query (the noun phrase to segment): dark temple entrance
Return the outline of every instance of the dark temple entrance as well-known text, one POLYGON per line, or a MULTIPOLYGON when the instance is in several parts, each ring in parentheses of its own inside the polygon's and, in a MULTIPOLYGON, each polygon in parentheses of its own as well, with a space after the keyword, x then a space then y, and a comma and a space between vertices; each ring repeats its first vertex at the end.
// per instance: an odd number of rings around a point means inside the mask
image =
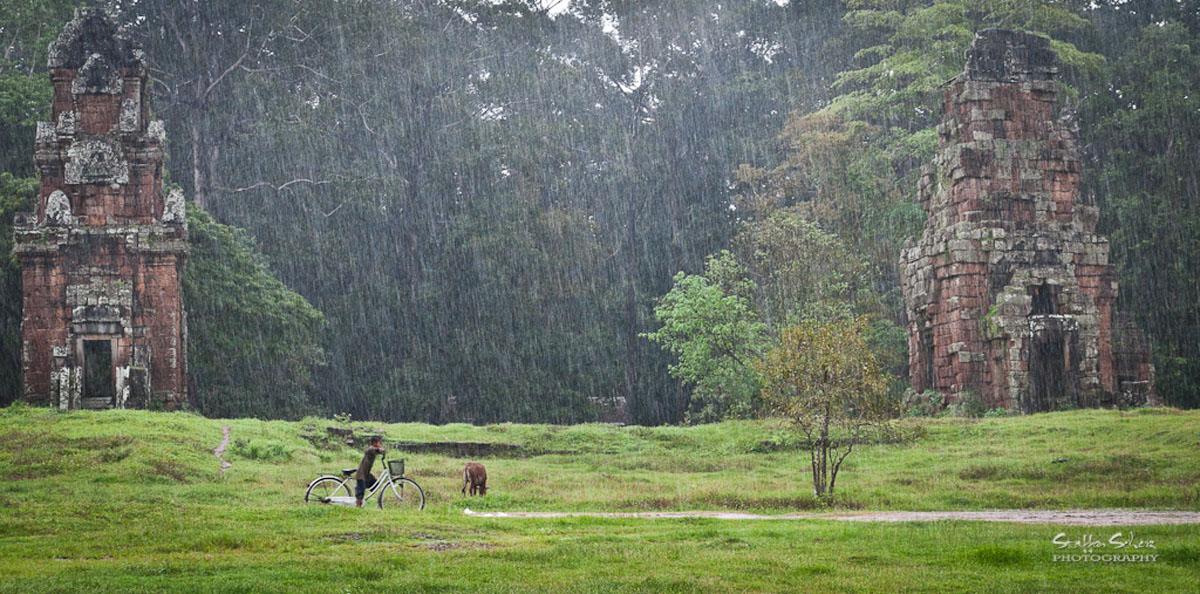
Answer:
POLYGON ((115 386, 113 366, 112 340, 83 340, 84 371, 82 403, 82 408, 89 409, 105 409, 113 407, 115 399, 115 386))
POLYGON ((920 378, 915 378, 919 385, 915 386, 919 391, 937 389, 934 364, 934 354, 933 331, 932 326, 926 325, 921 328, 921 344, 923 363, 922 370, 922 374, 920 378))
POLYGON ((1029 368, 1030 378, 1030 397, 1025 408, 1026 413, 1050 411, 1053 402, 1061 400, 1066 389, 1065 372, 1065 338, 1060 328, 1051 327, 1035 335, 1030 346, 1029 368))
POLYGON ((1064 401, 1067 365, 1066 334, 1061 320, 1056 317, 1058 310, 1058 286, 1043 284, 1027 287, 1027 292, 1031 298, 1031 321, 1039 321, 1042 328, 1033 332, 1029 348, 1028 366, 1030 381, 1030 396, 1024 407, 1026 413, 1050 411, 1054 403, 1064 401))

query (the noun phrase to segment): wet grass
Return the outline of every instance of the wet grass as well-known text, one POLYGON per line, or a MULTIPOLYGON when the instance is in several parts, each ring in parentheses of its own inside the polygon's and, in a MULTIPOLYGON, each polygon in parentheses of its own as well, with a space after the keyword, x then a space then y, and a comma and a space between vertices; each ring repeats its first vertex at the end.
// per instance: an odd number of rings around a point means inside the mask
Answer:
MULTIPOLYGON (((194 415, 129 411, 67 413, 17 406, 0 412, 0 591, 28 592, 227 591, 713 592, 834 591, 1182 591, 1200 581, 1200 526, 1134 527, 1138 539, 1154 539, 1159 560, 1150 564, 1055 563, 1052 539, 1058 532, 1106 539, 1118 530, 961 522, 866 524, 813 521, 738 522, 707 519, 639 520, 580 518, 517 520, 463 517, 462 510, 647 511, 701 509, 775 513, 831 509, 811 496, 804 453, 784 430, 767 423, 742 422, 700 427, 492 426, 354 423, 360 429, 383 430, 389 439, 420 441, 494 441, 568 453, 482 460, 489 468, 489 497, 465 500, 458 492, 463 460, 440 455, 407 455, 407 469, 428 493, 425 512, 304 506, 303 485, 320 473, 355 465, 360 453, 348 448, 320 449, 301 436, 334 422, 314 419, 298 423, 206 419, 194 415), (233 427, 227 473, 213 454, 225 423, 233 427)), ((908 441, 862 445, 848 461, 832 509, 904 509, 1091 508, 1200 509, 1200 413, 1163 411, 1086 411, 982 420, 915 420, 908 441)))

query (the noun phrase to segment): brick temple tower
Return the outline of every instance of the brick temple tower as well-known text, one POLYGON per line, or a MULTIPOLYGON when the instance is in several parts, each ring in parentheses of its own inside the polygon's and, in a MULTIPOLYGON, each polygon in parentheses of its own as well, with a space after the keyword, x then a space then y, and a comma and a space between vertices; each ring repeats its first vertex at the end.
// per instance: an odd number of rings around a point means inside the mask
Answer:
POLYGON ((149 121, 147 66, 143 52, 104 10, 81 8, 49 48, 49 67, 54 89, 52 121, 37 123, 35 157, 41 180, 36 212, 17 215, 15 252, 23 269, 22 357, 25 400, 63 408, 175 407, 187 400, 186 323, 180 282, 187 255, 183 193, 176 191, 164 196, 162 179, 165 137, 162 121, 149 121))
POLYGON ((935 390, 959 399, 973 392, 991 407, 1014 407, 1029 413, 1065 407, 1156 403, 1147 339, 1127 317, 1113 312, 1118 287, 1106 237, 1095 233, 1099 209, 1080 192, 1082 165, 1069 116, 1056 116, 1057 58, 1044 37, 1007 30, 980 31, 967 54, 966 70, 946 84, 942 123, 937 128, 941 152, 923 172, 918 195, 928 218, 921 238, 907 241, 899 263, 909 325, 910 372, 915 390, 935 390))

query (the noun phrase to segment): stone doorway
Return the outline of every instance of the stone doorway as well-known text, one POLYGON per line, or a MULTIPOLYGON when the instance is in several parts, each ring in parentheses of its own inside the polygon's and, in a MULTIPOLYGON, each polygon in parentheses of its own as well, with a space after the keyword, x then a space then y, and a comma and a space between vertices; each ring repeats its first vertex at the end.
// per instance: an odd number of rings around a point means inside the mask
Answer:
POLYGON ((1036 334, 1033 338, 1030 348, 1029 364, 1030 382, 1030 397, 1025 408, 1025 413, 1043 412, 1051 410, 1053 403, 1062 400, 1067 389, 1065 336, 1059 327, 1050 327, 1036 334))
POLYGON ((114 341, 110 339, 100 339, 96 340, 84 339, 82 343, 83 374, 82 409, 108 409, 114 406, 116 393, 115 378, 113 360, 114 341))

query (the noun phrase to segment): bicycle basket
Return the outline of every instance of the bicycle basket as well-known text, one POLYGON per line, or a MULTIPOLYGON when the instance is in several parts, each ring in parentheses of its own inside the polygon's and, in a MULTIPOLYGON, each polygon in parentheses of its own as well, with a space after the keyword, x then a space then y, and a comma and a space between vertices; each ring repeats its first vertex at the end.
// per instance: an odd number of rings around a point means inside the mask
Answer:
POLYGON ((394 477, 403 477, 405 468, 404 467, 405 462, 403 458, 398 460, 390 460, 387 462, 389 473, 394 477))

